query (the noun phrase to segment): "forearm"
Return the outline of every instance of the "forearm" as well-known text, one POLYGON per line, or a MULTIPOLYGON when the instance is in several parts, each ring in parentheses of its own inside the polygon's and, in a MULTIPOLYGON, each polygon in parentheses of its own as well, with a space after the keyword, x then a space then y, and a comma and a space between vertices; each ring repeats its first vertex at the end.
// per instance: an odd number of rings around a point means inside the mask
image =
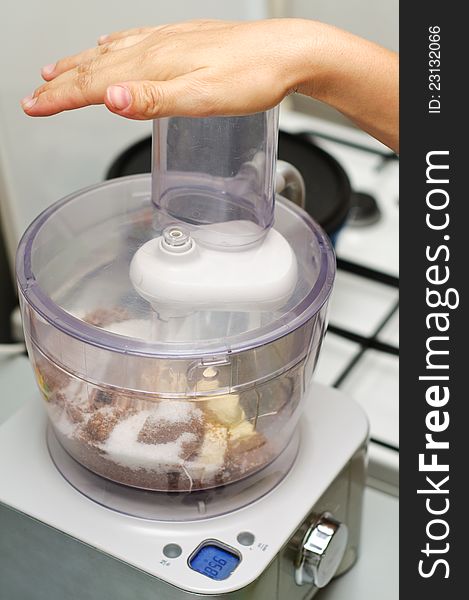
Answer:
POLYGON ((312 97, 328 104, 341 112, 362 128, 397 152, 399 148, 399 124, 398 55, 373 43, 331 26, 311 21, 302 21, 300 25, 302 32, 301 52, 296 56, 297 66, 294 90, 312 97))

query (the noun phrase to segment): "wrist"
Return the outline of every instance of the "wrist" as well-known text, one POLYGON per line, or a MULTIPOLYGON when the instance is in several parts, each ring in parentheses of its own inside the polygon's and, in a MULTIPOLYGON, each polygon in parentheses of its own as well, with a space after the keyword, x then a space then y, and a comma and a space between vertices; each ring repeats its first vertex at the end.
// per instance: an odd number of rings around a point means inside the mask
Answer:
POLYGON ((283 50, 288 58, 283 65, 284 72, 282 73, 286 86, 286 93, 294 91, 325 101, 338 76, 337 68, 341 61, 337 58, 340 51, 341 37, 345 32, 321 22, 303 19, 282 19, 282 33, 285 44, 283 50))

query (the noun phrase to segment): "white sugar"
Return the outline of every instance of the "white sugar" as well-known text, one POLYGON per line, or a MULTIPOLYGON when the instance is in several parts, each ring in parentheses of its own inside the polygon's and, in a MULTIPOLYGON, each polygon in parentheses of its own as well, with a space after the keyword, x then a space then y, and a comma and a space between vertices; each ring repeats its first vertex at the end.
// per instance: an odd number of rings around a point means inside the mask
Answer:
MULTIPOLYGON (((68 405, 73 405, 79 407, 79 410, 88 404, 88 392, 87 385, 78 380, 72 379, 64 389, 60 392, 64 397, 65 406, 60 406, 50 403, 49 406, 49 413, 54 426, 64 435, 68 437, 73 437, 77 430, 83 423, 76 423, 71 420, 68 415, 65 407, 68 405)), ((83 414, 84 419, 87 420, 88 415, 83 414)))
POLYGON ((170 400, 159 402, 156 406, 156 410, 152 414, 152 420, 157 421, 161 419, 173 423, 182 422, 187 422, 192 419, 200 419, 202 416, 202 411, 194 406, 194 403, 190 401, 177 401, 170 400))
POLYGON ((114 428, 106 442, 100 446, 107 454, 109 458, 118 464, 137 470, 141 468, 152 470, 159 470, 166 471, 169 465, 180 465, 184 462, 181 454, 184 444, 196 441, 196 436, 188 432, 181 434, 176 441, 159 444, 147 444, 138 441, 138 436, 146 420, 150 416, 154 417, 155 413, 148 411, 142 411, 118 423, 114 428))
POLYGON ((63 435, 67 437, 72 437, 75 432, 77 428, 77 424, 73 423, 68 417, 64 408, 53 405, 48 406, 50 418, 53 423, 55 428, 63 435))
POLYGON ((89 401, 88 386, 83 382, 77 379, 73 378, 65 388, 61 391, 67 403, 71 403, 77 406, 83 406, 87 405, 89 401))

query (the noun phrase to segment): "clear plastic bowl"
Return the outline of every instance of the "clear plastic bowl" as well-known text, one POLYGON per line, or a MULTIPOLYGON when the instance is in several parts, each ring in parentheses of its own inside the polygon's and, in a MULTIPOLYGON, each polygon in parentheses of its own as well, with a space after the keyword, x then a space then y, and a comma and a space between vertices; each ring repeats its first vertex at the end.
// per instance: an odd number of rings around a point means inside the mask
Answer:
POLYGON ((17 257, 17 277, 27 348, 54 432, 65 450, 78 462, 100 476, 125 485, 149 490, 186 492, 213 488, 268 473, 274 485, 288 470, 294 457, 291 451, 283 462, 278 460, 293 438, 325 331, 327 306, 335 274, 335 257, 327 236, 301 209, 279 197, 276 202, 274 227, 289 241, 298 261, 298 279, 295 291, 283 307, 268 311, 196 311, 167 326, 176 334, 159 337, 154 328, 155 312, 135 291, 129 279, 129 265, 138 247, 161 233, 151 198, 151 177, 137 176, 112 181, 78 192, 51 206, 31 224, 20 242, 17 257), (279 465, 274 478, 267 467, 275 462, 279 465))

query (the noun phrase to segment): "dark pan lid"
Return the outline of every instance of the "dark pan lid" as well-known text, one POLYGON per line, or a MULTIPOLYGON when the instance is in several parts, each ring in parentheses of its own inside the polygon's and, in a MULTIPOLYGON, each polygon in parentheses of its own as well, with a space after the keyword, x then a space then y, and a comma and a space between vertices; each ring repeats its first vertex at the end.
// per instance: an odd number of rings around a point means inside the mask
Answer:
MULTIPOLYGON (((307 211, 323 228, 329 234, 334 234, 344 222, 350 207, 351 191, 350 183, 347 175, 339 163, 329 154, 302 135, 293 135, 280 130, 278 155, 279 159, 289 162, 297 168, 304 178, 306 190, 306 200, 305 207, 307 211)), ((151 137, 147 137, 129 147, 116 158, 109 169, 105 179, 109 179, 142 173, 147 173, 151 171, 151 137)))
POLYGON ((343 223, 349 211, 351 198, 351 188, 349 179, 341 165, 328 153, 301 134, 291 134, 281 131, 279 137, 278 158, 294 165, 300 172, 304 179, 306 191, 305 207, 307 211, 323 228, 329 234, 336 232, 343 223))

